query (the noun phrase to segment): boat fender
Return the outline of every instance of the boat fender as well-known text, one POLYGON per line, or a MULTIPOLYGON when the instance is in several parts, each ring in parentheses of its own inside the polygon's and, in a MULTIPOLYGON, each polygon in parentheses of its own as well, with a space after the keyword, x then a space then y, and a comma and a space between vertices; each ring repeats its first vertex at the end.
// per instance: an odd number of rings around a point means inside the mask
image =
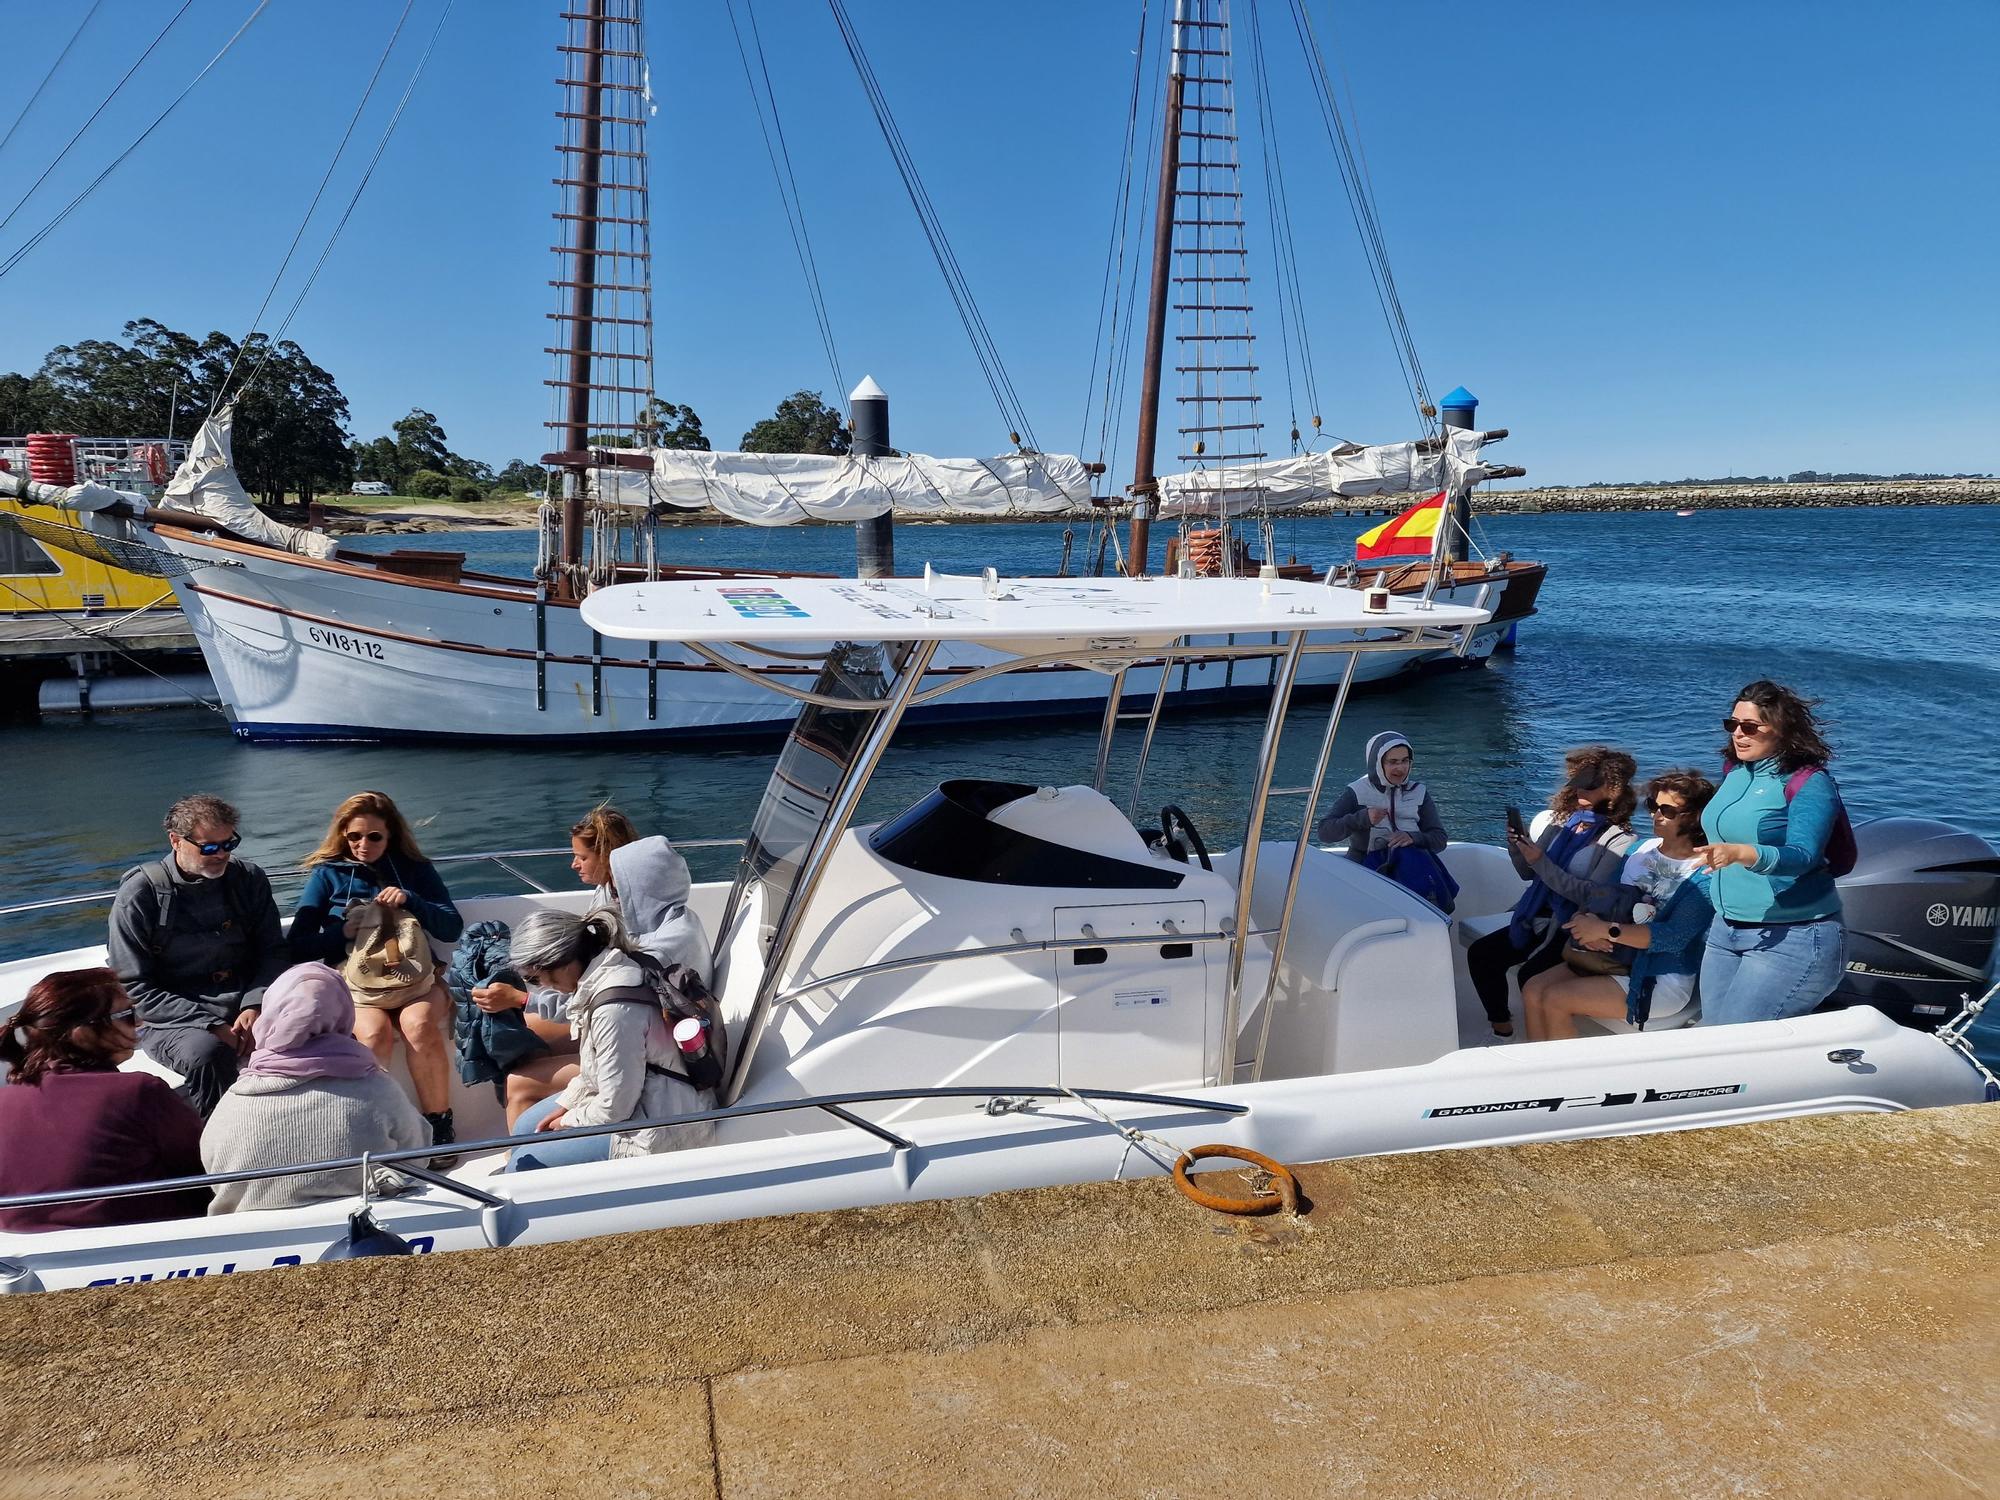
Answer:
POLYGON ((408 1255, 414 1253, 408 1241, 383 1227, 375 1220, 369 1208, 364 1205, 349 1216, 347 1237, 332 1246, 318 1258, 321 1263, 371 1257, 408 1255))
POLYGON ((1198 1205, 1219 1212, 1243 1215, 1265 1213, 1280 1207, 1290 1217, 1299 1213, 1299 1187, 1292 1170, 1276 1160, 1248 1148, 1219 1144, 1195 1146, 1178 1157, 1173 1170, 1173 1179, 1177 1188, 1198 1205), (1269 1177, 1269 1185, 1257 1188, 1250 1198, 1212 1193, 1193 1185, 1188 1169, 1195 1160, 1220 1157, 1250 1162, 1269 1177))

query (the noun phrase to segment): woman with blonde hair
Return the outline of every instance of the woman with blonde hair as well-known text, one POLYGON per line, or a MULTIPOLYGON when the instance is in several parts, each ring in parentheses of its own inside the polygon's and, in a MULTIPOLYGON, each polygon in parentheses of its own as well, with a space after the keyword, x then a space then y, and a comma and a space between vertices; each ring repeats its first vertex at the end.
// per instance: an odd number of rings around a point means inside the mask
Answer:
MULTIPOLYGON (((444 944, 458 940, 465 924, 440 876, 418 847, 405 818, 387 793, 370 790, 348 796, 336 809, 323 839, 306 861, 310 873, 289 933, 294 962, 320 961, 340 968, 347 959, 351 940, 369 924, 394 925, 407 913, 428 938, 444 944)), ((410 1076, 434 1144, 443 1146, 456 1138, 451 1114, 449 1033, 453 1003, 434 967, 432 983, 395 992, 357 993, 355 1034, 386 1068, 399 1036, 406 1046, 410 1076)))

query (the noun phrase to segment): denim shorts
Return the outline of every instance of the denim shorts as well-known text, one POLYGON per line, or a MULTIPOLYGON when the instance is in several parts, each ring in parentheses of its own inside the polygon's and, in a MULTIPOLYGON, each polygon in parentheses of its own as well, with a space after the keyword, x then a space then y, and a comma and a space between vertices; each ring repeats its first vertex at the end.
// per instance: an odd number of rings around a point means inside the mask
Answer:
POLYGON ((1733 926, 1718 915, 1710 928, 1700 970, 1701 1024, 1712 1025, 1787 1018, 1810 1013, 1834 991, 1844 971, 1845 930, 1838 915, 1814 921, 1749 927, 1733 926))

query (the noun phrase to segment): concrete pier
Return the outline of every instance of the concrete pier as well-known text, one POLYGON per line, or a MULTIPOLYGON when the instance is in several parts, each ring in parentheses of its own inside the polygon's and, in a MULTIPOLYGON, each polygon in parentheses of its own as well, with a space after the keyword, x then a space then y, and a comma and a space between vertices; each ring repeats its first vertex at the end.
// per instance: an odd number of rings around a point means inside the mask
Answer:
POLYGON ((0 1496, 473 1496, 1081 1495, 1434 1496, 1976 1496, 2000 1487, 2000 1109, 1977 1107, 1894 1116, 1844 1116, 1630 1139, 1354 1160, 1303 1169, 1311 1209, 1297 1221, 1230 1220, 1199 1210, 1158 1179, 441 1256, 0 1301, 0 1496))

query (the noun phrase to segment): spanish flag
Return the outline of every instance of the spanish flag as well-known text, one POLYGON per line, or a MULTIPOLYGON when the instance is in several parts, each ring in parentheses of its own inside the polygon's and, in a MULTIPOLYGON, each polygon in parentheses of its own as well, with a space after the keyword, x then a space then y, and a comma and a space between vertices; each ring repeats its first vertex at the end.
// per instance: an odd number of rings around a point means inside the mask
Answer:
POLYGON ((1356 561, 1363 562, 1406 557, 1427 557, 1433 553, 1445 513, 1447 495, 1441 493, 1362 534, 1356 541, 1356 561))

